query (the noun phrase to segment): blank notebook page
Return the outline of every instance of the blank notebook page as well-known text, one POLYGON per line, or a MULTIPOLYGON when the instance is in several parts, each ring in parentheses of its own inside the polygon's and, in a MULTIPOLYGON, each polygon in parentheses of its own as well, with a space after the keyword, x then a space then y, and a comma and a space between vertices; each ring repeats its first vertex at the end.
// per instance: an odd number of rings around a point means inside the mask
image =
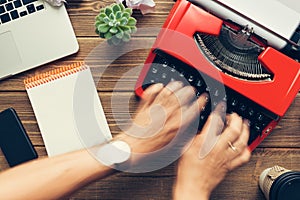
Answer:
POLYGON ((52 156, 96 145, 109 140, 112 138, 103 110, 89 67, 82 63, 75 63, 75 64, 47 72, 25 80, 25 86, 37 120, 48 155, 52 156))

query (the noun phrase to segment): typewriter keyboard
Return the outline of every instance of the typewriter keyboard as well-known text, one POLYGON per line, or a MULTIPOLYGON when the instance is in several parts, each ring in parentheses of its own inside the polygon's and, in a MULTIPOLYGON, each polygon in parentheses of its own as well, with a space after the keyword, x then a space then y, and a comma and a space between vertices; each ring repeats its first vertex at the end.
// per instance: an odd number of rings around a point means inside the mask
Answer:
POLYGON ((209 93, 210 101, 200 115, 199 124, 199 129, 201 129, 207 119, 208 116, 212 109, 221 101, 225 101, 227 104, 227 113, 235 112, 244 118, 248 119, 250 122, 250 136, 248 144, 251 144, 256 138, 260 136, 268 124, 273 120, 277 120, 278 116, 242 95, 215 80, 183 62, 158 49, 153 52, 157 55, 156 56, 143 82, 143 89, 146 89, 150 85, 156 83, 162 83, 165 85, 171 81, 181 81, 187 85, 189 84, 195 87, 197 91, 197 96, 200 96, 204 92, 209 93))

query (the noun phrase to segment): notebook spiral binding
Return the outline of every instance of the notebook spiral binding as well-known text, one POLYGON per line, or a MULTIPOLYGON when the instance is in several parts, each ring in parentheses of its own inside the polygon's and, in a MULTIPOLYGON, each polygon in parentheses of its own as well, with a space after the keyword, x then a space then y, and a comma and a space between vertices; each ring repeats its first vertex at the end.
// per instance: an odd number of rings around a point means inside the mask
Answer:
POLYGON ((28 78, 24 80, 25 88, 28 89, 33 88, 40 85, 59 79, 63 77, 68 76, 77 72, 82 71, 88 68, 87 65, 86 66, 84 62, 78 62, 68 65, 64 66, 57 69, 52 70, 41 74, 36 75, 32 77, 28 78))

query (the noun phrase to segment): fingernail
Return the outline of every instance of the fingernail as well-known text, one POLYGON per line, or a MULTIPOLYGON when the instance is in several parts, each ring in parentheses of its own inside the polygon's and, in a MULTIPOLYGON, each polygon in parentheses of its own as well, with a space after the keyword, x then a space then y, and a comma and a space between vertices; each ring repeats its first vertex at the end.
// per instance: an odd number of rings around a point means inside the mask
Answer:
POLYGON ((244 123, 248 126, 250 127, 250 125, 251 125, 249 120, 248 119, 244 119, 244 123))
POLYGON ((184 86, 184 83, 180 81, 177 81, 177 84, 182 87, 184 86))
POLYGON ((230 120, 226 120, 226 125, 228 126, 230 122, 230 120))
POLYGON ((158 88, 163 88, 165 86, 161 83, 156 83, 158 84, 155 84, 154 88, 155 86, 158 90, 158 88))
POLYGON ((206 103, 209 102, 209 97, 208 93, 204 93, 200 95, 203 96, 205 100, 206 103))

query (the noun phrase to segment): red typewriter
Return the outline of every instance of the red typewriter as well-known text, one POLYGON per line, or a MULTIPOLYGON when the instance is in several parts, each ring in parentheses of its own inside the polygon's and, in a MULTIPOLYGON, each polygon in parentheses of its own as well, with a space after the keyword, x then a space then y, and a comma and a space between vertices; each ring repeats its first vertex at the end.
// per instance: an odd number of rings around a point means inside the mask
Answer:
POLYGON ((227 113, 234 112, 250 120, 250 137, 248 143, 250 150, 256 148, 278 123, 285 113, 300 89, 300 24, 300 14, 295 10, 277 1, 271 0, 254 0, 250 1, 230 0, 178 0, 173 7, 154 44, 137 81, 135 91, 140 98, 143 92, 150 84, 157 83, 166 84, 171 81, 178 80, 196 87, 198 96, 204 92, 208 92, 210 96, 210 103, 201 114, 199 128, 203 125, 214 106, 220 101, 227 101, 227 113))

